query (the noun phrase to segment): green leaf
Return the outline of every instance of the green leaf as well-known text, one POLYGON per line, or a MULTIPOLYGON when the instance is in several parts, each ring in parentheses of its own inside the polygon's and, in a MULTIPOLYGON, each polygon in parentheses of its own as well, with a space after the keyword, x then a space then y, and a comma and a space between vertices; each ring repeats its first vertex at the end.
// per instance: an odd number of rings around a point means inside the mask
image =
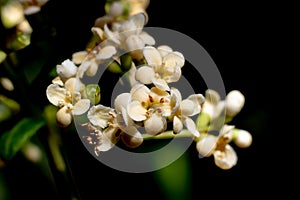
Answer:
POLYGON ((0 138, 0 155, 6 160, 8 160, 12 158, 28 141, 45 123, 44 119, 25 118, 21 120, 10 130, 5 132, 0 138))
MULTIPOLYGON (((172 163, 168 166, 153 173, 154 177, 157 181, 157 183, 160 187, 161 188, 165 198, 163 199, 170 200, 175 200, 190 199, 191 197, 191 187, 192 189, 191 182, 191 171, 190 161, 187 153, 184 153, 181 157, 172 163)), ((171 150, 165 154, 167 155, 162 155, 162 157, 169 156, 169 154, 173 153, 176 151, 181 151, 183 150, 179 147, 171 149, 169 149, 171 150)), ((159 163, 159 160, 155 161, 159 163)))

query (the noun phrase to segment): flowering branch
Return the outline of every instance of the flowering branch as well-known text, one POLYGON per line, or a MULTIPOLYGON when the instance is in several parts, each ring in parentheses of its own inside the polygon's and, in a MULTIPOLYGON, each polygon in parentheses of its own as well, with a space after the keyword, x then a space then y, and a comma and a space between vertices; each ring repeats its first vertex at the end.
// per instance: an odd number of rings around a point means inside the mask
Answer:
POLYGON ((92 30, 97 41, 93 47, 73 54, 72 59, 67 59, 57 66, 57 76, 48 87, 46 93, 50 102, 59 108, 56 117, 60 126, 65 127, 70 125, 74 116, 86 116, 86 121, 80 125, 86 128, 87 134, 82 137, 89 145, 93 146, 96 155, 113 148, 120 139, 128 147, 135 148, 143 144, 143 140, 182 137, 191 137, 195 141, 198 153, 203 157, 213 155, 217 166, 223 169, 229 169, 237 163, 237 156, 234 150, 229 144, 232 140, 238 147, 247 148, 252 142, 252 137, 250 133, 227 124, 240 112, 244 105, 245 99, 242 93, 236 90, 229 92, 223 101, 217 91, 209 89, 205 91, 205 97, 201 94, 191 94, 183 100, 180 90, 169 85, 180 80, 182 73, 181 69, 185 64, 185 59, 183 54, 166 45, 155 47, 155 39, 143 30, 148 18, 145 11, 148 1, 122 1, 111 1, 106 4, 106 15, 97 19, 92 30), (100 70, 105 70, 117 74, 122 78, 125 74, 130 85, 130 91, 119 94, 114 100, 114 108, 102 104, 100 90, 102 86, 97 83, 90 84, 88 80, 98 76, 100 70), (196 120, 192 118, 198 116, 196 120))

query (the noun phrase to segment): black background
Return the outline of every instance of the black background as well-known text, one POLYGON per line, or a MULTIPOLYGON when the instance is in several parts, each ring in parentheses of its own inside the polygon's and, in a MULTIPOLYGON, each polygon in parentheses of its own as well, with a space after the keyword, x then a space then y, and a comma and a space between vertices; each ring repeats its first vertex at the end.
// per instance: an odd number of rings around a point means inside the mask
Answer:
MULTIPOLYGON (((279 90, 284 74, 279 80, 277 69, 274 64, 280 62, 281 52, 278 47, 280 42, 275 37, 280 22, 282 9, 276 10, 281 5, 263 5, 259 3, 231 4, 221 4, 214 2, 209 3, 190 1, 152 0, 147 10, 149 15, 148 26, 169 28, 185 34, 196 40, 210 55, 216 64, 222 76, 227 92, 234 89, 238 89, 245 95, 246 101, 244 109, 233 121, 236 126, 247 130, 253 134, 253 145, 246 149, 236 149, 239 159, 237 166, 225 172, 214 166, 212 159, 199 159, 193 146, 187 151, 191 161, 192 187, 190 199, 201 199, 203 194, 206 198, 223 197, 236 198, 270 196, 282 194, 291 195, 290 190, 283 190, 283 185, 288 184, 288 179, 295 177, 287 173, 292 170, 292 166, 287 167, 290 160, 286 157, 290 150, 286 150, 285 143, 281 138, 286 126, 282 119, 284 103, 285 88, 279 90)), ((153 173, 135 174, 116 171, 103 165, 92 157, 86 150, 76 135, 65 133, 64 142, 76 189, 82 200, 110 198, 149 199, 161 199, 165 197, 162 190, 153 177, 153 173)), ((31 19, 36 22, 37 31, 32 35, 35 40, 48 38, 53 40, 53 59, 49 60, 48 67, 50 68, 66 58, 70 58, 72 53, 83 49, 91 35, 90 29, 93 25, 96 18, 103 15, 103 2, 94 0, 80 1, 58 1, 50 0, 43 8, 39 15, 55 27, 55 37, 50 37, 52 29, 48 29, 35 18, 31 19)), ((32 166, 25 161, 16 159, 7 170, 8 183, 13 186, 13 199, 59 199, 51 185, 45 181, 38 171, 32 170, 32 166)), ((42 90, 51 82, 41 81, 38 89, 42 90)), ((44 98, 41 102, 48 102, 44 98)))

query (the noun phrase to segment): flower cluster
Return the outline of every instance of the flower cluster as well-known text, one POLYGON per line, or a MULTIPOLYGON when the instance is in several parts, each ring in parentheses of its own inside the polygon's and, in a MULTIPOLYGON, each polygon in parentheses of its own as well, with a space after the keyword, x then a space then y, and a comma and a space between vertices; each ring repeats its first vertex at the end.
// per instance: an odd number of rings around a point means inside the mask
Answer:
POLYGON ((240 147, 248 147, 252 141, 252 136, 247 132, 226 124, 243 108, 245 100, 243 95, 238 91, 232 91, 227 95, 225 100, 221 100, 220 96, 216 91, 208 89, 205 94, 191 94, 184 99, 180 90, 172 86, 172 83, 179 81, 182 75, 182 68, 185 64, 185 59, 183 54, 166 45, 155 46, 155 39, 143 30, 148 18, 145 10, 149 1, 132 1, 113 1, 106 5, 107 14, 97 19, 91 30, 94 34, 95 44, 83 51, 74 53, 71 59, 67 59, 55 67, 58 75, 47 88, 46 93, 48 99, 51 103, 59 108, 56 115, 58 124, 64 127, 71 125, 74 116, 86 116, 86 121, 80 125, 88 132, 83 137, 94 149, 96 156, 101 152, 110 150, 120 139, 127 147, 136 148, 142 144, 145 136, 156 137, 163 134, 167 131, 172 131, 174 137, 181 134, 183 130, 187 130, 195 142, 197 150, 201 156, 208 156, 213 155, 217 166, 223 169, 228 169, 236 165, 237 157, 229 142, 233 141, 240 147), (101 104, 100 85, 96 83, 90 83, 87 79, 96 77, 100 70, 107 70, 122 77, 126 76, 130 86, 130 90, 117 95, 113 102, 113 107, 101 104), (219 134, 214 134, 216 130, 219 134))

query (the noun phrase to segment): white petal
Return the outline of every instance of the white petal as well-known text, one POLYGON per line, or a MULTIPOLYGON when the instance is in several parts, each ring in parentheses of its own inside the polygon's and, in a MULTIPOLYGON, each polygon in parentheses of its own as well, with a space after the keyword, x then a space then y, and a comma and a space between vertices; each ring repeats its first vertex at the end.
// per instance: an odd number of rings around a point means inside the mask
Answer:
POLYGON ((67 59, 68 60, 63 61, 61 65, 57 65, 56 67, 57 73, 59 76, 65 79, 69 78, 76 75, 77 71, 77 67, 76 66, 71 60, 67 59))
POLYGON ((146 46, 145 48, 144 46, 143 53, 145 58, 147 62, 147 64, 153 67, 161 66, 162 64, 162 58, 158 50, 155 48, 151 46, 146 46))
POLYGON ((245 98, 243 94, 239 91, 238 90, 234 90, 230 92, 229 92, 226 97, 225 102, 226 100, 226 115, 233 117, 240 112, 243 107, 245 102, 245 98))
POLYGON ((116 54, 116 48, 114 46, 108 45, 110 46, 106 46, 100 50, 96 57, 97 60, 103 60, 111 58, 112 56, 116 54))
POLYGON ((73 107, 72 114, 75 115, 80 115, 84 113, 89 109, 90 105, 90 100, 88 99, 82 99, 78 101, 73 107))
POLYGON ((56 120, 59 126, 64 127, 65 127, 69 126, 72 122, 72 115, 70 111, 67 107, 68 106, 65 106, 58 110, 58 112, 56 114, 56 120))
POLYGON ((62 87, 64 86, 64 83, 58 75, 57 77, 55 77, 52 81, 53 84, 56 84, 62 87))
POLYGON ((213 104, 211 105, 216 105, 220 100, 221 97, 220 96, 218 92, 214 90, 210 89, 209 89, 205 91, 205 96, 206 102, 213 104))
POLYGON ((99 105, 91 107, 87 115, 88 118, 93 125, 98 126, 102 128, 104 128, 106 127, 108 122, 113 120, 113 116, 111 115, 115 112, 114 111, 112 108, 101 105, 99 105))
POLYGON ((151 135, 156 135, 164 131, 167 127, 167 123, 165 118, 158 114, 155 114, 155 113, 151 115, 151 117, 146 120, 145 120, 144 124, 146 133, 150 134, 151 135))
POLYGON ((126 146, 131 148, 135 148, 141 145, 143 141, 143 138, 141 134, 135 127, 131 126, 132 127, 128 127, 121 136, 121 138, 123 142, 126 146))
POLYGON ((25 9, 23 10, 25 11, 23 11, 25 15, 31 15, 37 13, 41 10, 40 6, 36 6, 32 5, 30 6, 25 9))
POLYGON ((204 101, 204 99, 203 95, 199 94, 192 94, 194 95, 190 95, 187 99, 193 102, 194 108, 193 107, 193 112, 189 115, 187 116, 194 116, 196 114, 200 113, 201 109, 201 105, 204 101))
POLYGON ((131 97, 130 93, 123 93, 119 95, 115 98, 114 102, 114 106, 118 114, 119 113, 120 113, 122 108, 126 108, 130 101, 131 101, 131 97))
POLYGON ((171 104, 170 102, 172 109, 173 107, 172 111, 173 113, 177 111, 179 107, 182 100, 182 98, 181 94, 179 90, 173 87, 171 89, 171 104))
POLYGON ((104 32, 101 28, 97 27, 92 27, 91 32, 92 30, 93 34, 97 36, 102 40, 104 39, 104 32))
POLYGON ((135 75, 136 80, 139 81, 144 84, 148 84, 152 83, 152 79, 154 78, 155 74, 154 70, 153 69, 153 68, 147 66, 143 66, 143 67, 138 68, 135 75))
POLYGON ((200 135, 200 133, 198 131, 194 121, 191 119, 187 117, 186 116, 183 120, 184 125, 185 125, 190 132, 196 137, 199 137, 200 135))
POLYGON ((96 147, 97 150, 102 152, 110 150, 111 148, 115 146, 119 139, 120 138, 116 136, 118 129, 114 127, 107 127, 102 133, 100 144, 97 146, 96 147))
POLYGON ((119 40, 119 37, 117 35, 110 31, 108 27, 107 28, 107 24, 104 25, 104 30, 105 34, 107 37, 109 39, 118 45, 119 45, 121 44, 119 40))
POLYGON ((221 136, 227 134, 233 130, 235 126, 233 125, 228 125, 226 124, 221 128, 219 136, 220 135, 221 136))
POLYGON ((82 82, 77 78, 72 78, 68 79, 65 83, 65 88, 73 94, 75 93, 73 92, 77 92, 81 91, 84 86, 82 82))
POLYGON ((172 67, 166 67, 162 68, 163 70, 162 76, 164 80, 167 80, 165 81, 169 83, 173 82, 177 82, 180 78, 182 73, 181 70, 181 68, 179 66, 176 66, 172 67))
POLYGON ((158 79, 154 78, 152 81, 154 85, 162 90, 169 91, 170 89, 166 81, 162 79, 158 79))
POLYGON ((138 36, 136 35, 130 35, 126 40, 125 42, 127 49, 129 52, 142 49, 145 45, 144 41, 138 36))
POLYGON ((141 13, 131 16, 129 20, 133 22, 137 28, 138 29, 142 29, 144 27, 146 19, 146 16, 142 13, 141 13))
POLYGON ((182 54, 178 52, 172 52, 168 54, 164 57, 163 56, 163 61, 166 67, 172 67, 179 66, 180 68, 184 65, 185 61, 185 60, 182 54))
POLYGON ((194 112, 194 108, 195 108, 194 102, 188 99, 183 100, 180 104, 181 112, 181 114, 184 116, 192 116, 194 112))
POLYGON ((166 45, 162 45, 158 47, 157 48, 157 49, 160 53, 162 58, 163 57, 164 57, 168 54, 173 51, 172 48, 166 45))
POLYGON ((179 133, 183 128, 183 123, 182 122, 178 117, 174 116, 173 123, 173 130, 175 134, 179 133))
POLYGON ((72 61, 76 64, 81 64, 86 58, 88 54, 86 51, 78 51, 80 52, 73 53, 72 56, 72 61))
POLYGON ((51 84, 47 87, 46 91, 46 95, 48 99, 53 105, 58 106, 60 102, 65 102, 66 94, 67 92, 65 88, 61 88, 59 85, 55 84, 51 84))
POLYGON ((123 12, 123 8, 124 10, 122 3, 116 1, 112 3, 109 10, 108 15, 113 16, 115 18, 121 16, 123 12))
POLYGON ((86 71, 86 75, 91 77, 96 75, 96 74, 98 70, 98 64, 95 62, 91 62, 90 66, 88 67, 86 71))
POLYGON ((149 95, 150 91, 149 88, 142 84, 136 84, 136 86, 135 84, 131 90, 130 89, 131 98, 132 100, 136 100, 142 103, 144 107, 148 107, 149 101, 149 95))
POLYGON ((139 36, 143 41, 146 45, 151 45, 151 46, 155 45, 155 41, 153 37, 147 33, 145 32, 141 32, 143 33, 139 34, 139 36))
POLYGON ((217 140, 216 136, 208 135, 207 136, 203 138, 199 141, 197 142, 196 147, 199 154, 204 157, 209 157, 214 151, 216 146, 217 140))
POLYGON ((236 153, 233 148, 229 145, 226 145, 225 147, 225 151, 223 152, 219 151, 215 151, 213 155, 214 155, 214 160, 216 165, 222 169, 226 170, 232 168, 235 164, 236 166, 237 161, 237 157, 236 153))
POLYGON ((91 61, 83 61, 81 65, 79 66, 78 71, 78 76, 79 78, 83 78, 84 74, 90 66, 91 65, 91 61))
POLYGON ((146 114, 147 110, 143 107, 139 101, 132 101, 127 107, 127 112, 130 117, 131 118, 136 121, 142 121, 146 119, 146 114))

